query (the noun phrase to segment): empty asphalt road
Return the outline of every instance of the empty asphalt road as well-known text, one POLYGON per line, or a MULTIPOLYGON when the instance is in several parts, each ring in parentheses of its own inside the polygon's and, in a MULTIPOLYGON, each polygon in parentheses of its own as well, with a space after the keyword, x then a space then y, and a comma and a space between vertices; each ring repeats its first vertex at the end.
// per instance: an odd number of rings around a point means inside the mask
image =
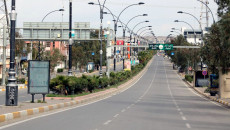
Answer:
POLYGON ((198 130, 229 130, 230 126, 230 110, 219 105, 209 101, 195 93, 191 88, 187 87, 184 83, 172 68, 172 65, 162 57, 155 57, 155 58, 148 70, 138 82, 129 89, 122 93, 113 96, 104 100, 100 101, 80 107, 78 107, 58 113, 37 118, 24 122, 20 122, 11 126, 11 125, 4 127, 0 127, 0 129, 11 130, 86 130, 185 130, 189 129, 198 130))

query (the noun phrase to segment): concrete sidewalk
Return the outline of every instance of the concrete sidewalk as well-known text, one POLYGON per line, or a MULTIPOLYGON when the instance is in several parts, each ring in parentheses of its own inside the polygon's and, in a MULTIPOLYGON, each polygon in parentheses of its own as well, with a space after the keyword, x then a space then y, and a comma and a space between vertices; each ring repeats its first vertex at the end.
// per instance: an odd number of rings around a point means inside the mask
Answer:
POLYGON ((185 82, 197 92, 200 94, 213 101, 215 101, 222 104, 223 105, 230 107, 230 99, 226 99, 220 98, 219 97, 216 93, 216 96, 211 96, 210 93, 205 93, 205 90, 208 88, 202 87, 193 87, 193 84, 186 81, 185 82))
POLYGON ((77 105, 81 105, 87 103, 93 102, 110 97, 111 96, 122 92, 133 86, 144 74, 148 69, 153 59, 152 59, 142 71, 137 75, 133 77, 133 78, 121 85, 116 88, 114 88, 106 89, 106 90, 95 93, 94 93, 87 95, 74 98, 51 97, 46 97, 46 102, 48 103, 36 103, 24 102, 20 102, 18 106, 14 107, 4 106, 0 106, 0 123, 3 122, 22 117, 33 115, 50 111, 56 109, 72 106, 77 105))

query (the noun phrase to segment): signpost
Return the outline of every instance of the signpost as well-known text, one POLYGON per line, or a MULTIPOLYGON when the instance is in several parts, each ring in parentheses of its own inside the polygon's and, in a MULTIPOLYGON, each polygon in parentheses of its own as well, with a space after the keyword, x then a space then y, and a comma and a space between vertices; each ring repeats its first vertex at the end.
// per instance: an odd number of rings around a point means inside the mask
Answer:
POLYGON ((203 71, 202 72, 203 76, 204 74, 204 78, 205 80, 205 76, 209 73, 205 70, 203 71))
POLYGON ((45 94, 48 94, 49 92, 50 74, 50 62, 48 61, 29 61, 28 72, 28 94, 31 94, 32 96, 32 102, 34 102, 34 95, 37 94, 42 94, 43 96, 43 102, 45 102, 45 94))
POLYGON ((173 44, 149 44, 149 49, 152 50, 173 50, 173 44))

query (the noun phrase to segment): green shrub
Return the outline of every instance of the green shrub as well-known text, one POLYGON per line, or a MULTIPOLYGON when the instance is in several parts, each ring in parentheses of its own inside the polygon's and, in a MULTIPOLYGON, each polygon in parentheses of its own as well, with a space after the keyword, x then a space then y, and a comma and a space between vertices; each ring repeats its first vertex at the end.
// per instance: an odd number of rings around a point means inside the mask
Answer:
POLYGON ((24 84, 25 82, 25 78, 20 78, 19 80, 18 78, 18 83, 24 84))
POLYGON ((59 73, 63 72, 64 69, 62 68, 58 68, 57 71, 59 73))
POLYGON ((191 83, 192 83, 193 79, 193 75, 185 75, 185 80, 186 80, 191 83))
POLYGON ((98 77, 94 76, 95 77, 88 77, 88 90, 92 93, 93 90, 99 87, 99 81, 98 77))
POLYGON ((108 77, 101 77, 103 78, 99 78, 99 85, 103 88, 104 88, 108 87, 110 82, 109 81, 108 77))

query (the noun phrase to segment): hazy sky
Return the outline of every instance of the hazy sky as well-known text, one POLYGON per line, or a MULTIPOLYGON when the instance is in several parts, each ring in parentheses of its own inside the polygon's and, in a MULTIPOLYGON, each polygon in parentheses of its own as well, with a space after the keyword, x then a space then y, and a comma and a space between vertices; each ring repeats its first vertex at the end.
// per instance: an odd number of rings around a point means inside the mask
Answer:
MULTIPOLYGON (((201 7, 201 3, 196 0, 106 0, 106 6, 117 16, 121 11, 123 9, 130 4, 141 2, 145 2, 145 5, 131 7, 128 9, 121 15, 120 20, 126 23, 130 19, 135 16, 140 14, 147 13, 149 17, 139 17, 132 21, 129 25, 130 29, 131 28, 138 23, 145 20, 149 20, 150 23, 143 24, 137 27, 136 31, 141 27, 150 25, 154 27, 153 28, 154 33, 158 36, 165 36, 169 34, 172 27, 178 28, 185 27, 189 28, 186 24, 180 23, 173 23, 176 19, 185 21, 191 24, 195 28, 199 29, 199 24, 195 19, 188 15, 182 14, 177 14, 177 11, 182 11, 190 13, 194 15, 198 18, 200 18, 201 7)), ((63 16, 61 12, 56 12, 48 16, 45 20, 47 22, 61 22, 63 19, 63 22, 68 22, 69 18, 69 11, 68 13, 69 5, 69 0, 16 0, 16 10, 18 14, 17 23, 18 28, 23 26, 22 22, 40 22, 45 15, 49 12, 57 9, 64 8, 66 10, 63 14, 63 16)), ((93 5, 88 5, 88 2, 93 2, 97 3, 97 0, 73 0, 73 22, 91 22, 91 28, 99 28, 100 23, 99 14, 99 6, 93 5)), ((209 5, 217 21, 216 11, 217 13, 217 6, 214 0, 209 0, 209 5)), ((104 15, 104 27, 107 27, 107 21, 112 21, 111 15, 104 15)), ((210 13, 210 25, 212 22, 212 18, 210 13)), ((121 30, 118 30, 120 35, 121 30)), ((101 0, 102 3, 105 0, 101 0)), ((110 26, 113 27, 113 25, 110 26)))

